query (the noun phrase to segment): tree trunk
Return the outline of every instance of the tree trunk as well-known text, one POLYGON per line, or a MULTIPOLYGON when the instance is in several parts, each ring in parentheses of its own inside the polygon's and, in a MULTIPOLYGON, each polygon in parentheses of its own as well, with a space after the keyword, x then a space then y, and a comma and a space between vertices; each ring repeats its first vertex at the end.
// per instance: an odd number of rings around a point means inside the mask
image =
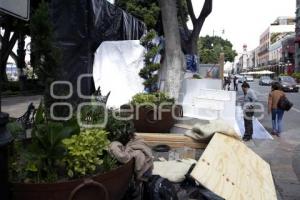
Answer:
POLYGON ((185 61, 184 56, 181 50, 181 45, 179 29, 178 21, 177 16, 177 9, 176 0, 159 0, 159 5, 161 9, 163 26, 165 39, 165 55, 162 66, 162 82, 163 80, 162 86, 162 90, 167 93, 177 101, 179 97, 179 93, 183 77, 183 69, 185 65, 185 61))
POLYGON ((26 53, 24 47, 25 49, 25 37, 24 33, 19 33, 18 43, 18 47, 17 54, 18 54, 17 61, 18 74, 20 86, 21 91, 25 90, 25 80, 24 71, 23 71, 25 67, 25 55, 26 53))

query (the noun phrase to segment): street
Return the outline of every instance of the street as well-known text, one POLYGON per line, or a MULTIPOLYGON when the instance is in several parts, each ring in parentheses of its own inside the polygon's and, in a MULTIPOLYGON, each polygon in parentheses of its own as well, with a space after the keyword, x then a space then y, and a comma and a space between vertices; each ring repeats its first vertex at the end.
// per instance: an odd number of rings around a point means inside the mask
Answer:
MULTIPOLYGON (((296 200, 300 199, 300 135, 299 125, 300 121, 300 93, 286 93, 289 100, 294 104, 293 108, 289 112, 285 112, 283 120, 284 124, 284 131, 279 139, 276 135, 273 140, 254 140, 250 142, 247 142, 247 145, 266 160, 271 166, 277 192, 278 192, 278 199, 283 199, 296 200)), ((270 132, 272 128, 271 116, 267 114, 267 105, 268 95, 270 91, 270 86, 258 86, 258 79, 253 82, 249 82, 250 86, 256 93, 258 97, 258 101, 264 105, 264 117, 260 121, 265 128, 270 132)), ((239 91, 236 96, 243 96, 239 83, 239 91)))

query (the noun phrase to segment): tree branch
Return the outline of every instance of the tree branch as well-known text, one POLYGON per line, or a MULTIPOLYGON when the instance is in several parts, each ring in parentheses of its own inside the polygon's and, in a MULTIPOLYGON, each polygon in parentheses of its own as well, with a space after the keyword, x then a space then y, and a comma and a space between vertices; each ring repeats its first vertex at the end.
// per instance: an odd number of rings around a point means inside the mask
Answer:
POLYGON ((189 30, 187 24, 185 21, 184 13, 182 12, 183 8, 182 10, 183 6, 181 0, 177 0, 179 7, 178 5, 178 10, 181 20, 182 25, 187 36, 189 32, 189 30))
POLYGON ((186 0, 188 12, 190 16, 191 20, 194 26, 197 22, 197 21, 194 11, 193 6, 191 0, 186 0))
POLYGON ((209 15, 212 11, 212 0, 205 0, 204 5, 200 14, 197 20, 197 23, 201 23, 202 20, 204 22, 205 20, 209 15))
POLYGON ((15 31, 13 34, 13 35, 10 40, 8 44, 6 49, 5 50, 4 56, 5 58, 8 57, 12 50, 17 40, 17 35, 15 31))
MULTIPOLYGON (((17 63, 17 58, 18 56, 12 51, 10 54, 10 55, 15 62, 17 63)), ((3 36, 0 35, 0 43, 3 43, 3 36)))

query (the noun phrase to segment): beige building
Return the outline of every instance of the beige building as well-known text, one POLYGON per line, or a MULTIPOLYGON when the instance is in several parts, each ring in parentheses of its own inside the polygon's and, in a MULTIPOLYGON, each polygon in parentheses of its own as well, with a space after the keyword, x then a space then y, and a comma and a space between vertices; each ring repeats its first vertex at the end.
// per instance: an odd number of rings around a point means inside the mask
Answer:
POLYGON ((270 56, 269 51, 270 46, 274 44, 278 41, 290 34, 294 32, 295 28, 295 18, 291 17, 279 17, 261 34, 260 39, 260 43, 258 53, 258 67, 264 67, 269 65, 270 56))

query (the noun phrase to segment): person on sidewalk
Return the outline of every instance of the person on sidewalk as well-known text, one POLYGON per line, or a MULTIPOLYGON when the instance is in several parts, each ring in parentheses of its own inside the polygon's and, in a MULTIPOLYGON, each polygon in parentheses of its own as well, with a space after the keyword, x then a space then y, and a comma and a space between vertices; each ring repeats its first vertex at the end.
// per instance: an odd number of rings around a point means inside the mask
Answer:
POLYGON ((281 84, 278 82, 274 82, 272 85, 272 90, 270 94, 269 93, 268 104, 268 114, 271 114, 272 118, 272 133, 270 134, 280 137, 280 135, 282 131, 282 119, 284 114, 284 110, 278 108, 278 103, 281 97, 285 96, 285 94, 282 90, 281 84))
POLYGON ((233 79, 234 83, 234 90, 237 91, 238 91, 238 79, 235 75, 234 77, 234 81, 233 79))
POLYGON ((228 91, 230 91, 231 79, 231 77, 229 76, 227 77, 228 91))
POLYGON ((243 107, 245 132, 243 138, 244 141, 248 141, 252 139, 253 131, 253 124, 254 108, 254 104, 257 100, 257 97, 254 91, 255 90, 250 89, 250 85, 245 81, 242 85, 242 89, 244 93, 244 103, 243 107))
POLYGON ((224 77, 223 80, 223 90, 226 90, 227 82, 228 84, 227 77, 224 77))

